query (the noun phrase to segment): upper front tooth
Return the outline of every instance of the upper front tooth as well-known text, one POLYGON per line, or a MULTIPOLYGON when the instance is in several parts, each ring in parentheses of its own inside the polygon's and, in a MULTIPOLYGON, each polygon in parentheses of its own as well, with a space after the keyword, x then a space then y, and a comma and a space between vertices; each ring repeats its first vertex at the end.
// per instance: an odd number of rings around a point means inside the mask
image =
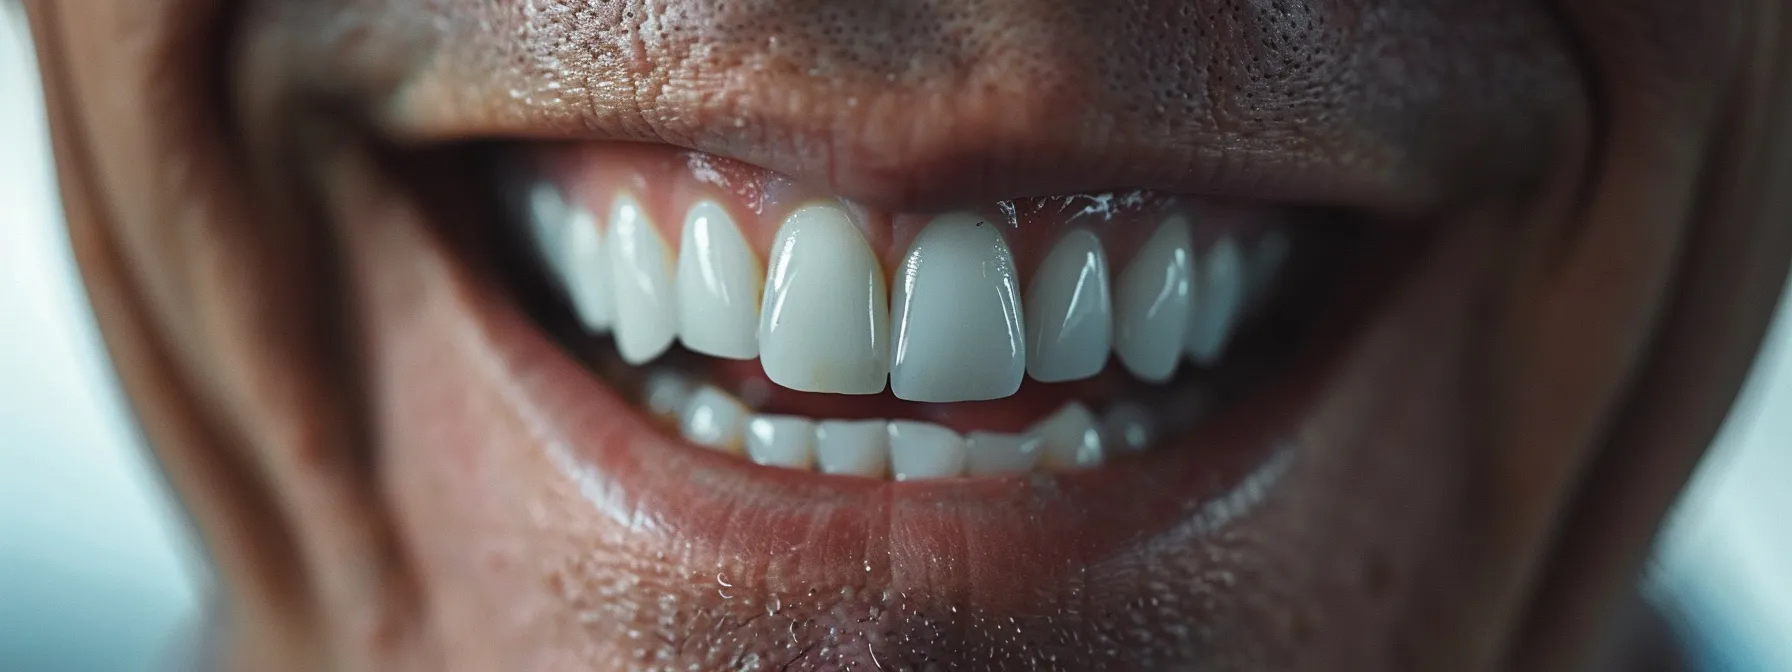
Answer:
POLYGON ((1254 303, 1264 298, 1272 289, 1276 278, 1290 251, 1290 242, 1286 234, 1279 230, 1271 230, 1263 235, 1254 246, 1250 255, 1248 279, 1247 303, 1254 303))
POLYGON ((607 243, 613 276, 616 302, 616 343, 622 359, 629 364, 639 364, 657 357, 671 344, 676 331, 673 290, 671 255, 655 225, 629 196, 621 195, 616 198, 609 223, 607 243))
POLYGON ((813 205, 796 210, 786 219, 772 247, 758 330, 759 356, 767 377, 782 386, 800 391, 874 395, 884 389, 888 373, 888 307, 883 273, 867 242, 843 209, 829 205, 813 205))
POLYGON ((1209 366, 1217 361, 1223 353, 1244 303, 1247 280, 1243 260, 1237 245, 1231 236, 1225 236, 1215 243, 1200 266, 1203 280, 1199 284, 1196 304, 1191 312, 1186 340, 1187 352, 1195 362, 1209 366))
POLYGON ((1016 393, 1026 369, 1026 349, 1014 262, 1008 246, 995 226, 972 214, 948 214, 934 219, 916 238, 896 276, 891 312, 894 355, 890 376, 892 393, 900 399, 922 402, 948 402, 996 399, 1016 393))
POLYGON ((549 182, 537 181, 529 185, 525 204, 530 233, 538 254, 554 282, 564 282, 568 269, 568 264, 566 251, 569 222, 571 218, 569 207, 558 188, 549 182))
POLYGON ((705 200, 689 209, 684 225, 677 267, 677 299, 680 339, 690 349, 697 352, 732 359, 752 359, 758 355, 757 336, 758 309, 763 276, 757 259, 729 214, 718 204, 705 200))
POLYGON ((1044 382, 1075 380, 1095 375, 1105 366, 1111 348, 1113 311, 1111 305, 1107 261, 1098 237, 1087 229, 1077 228, 1067 232, 1048 254, 1037 271, 1026 296, 1025 309, 1027 318, 1028 372, 1034 379, 1044 382))
POLYGON ((586 208, 574 206, 571 211, 564 237, 565 242, 560 271, 576 314, 587 330, 599 333, 609 331, 614 322, 614 294, 612 290, 612 274, 598 221, 586 208))
POLYGON ((911 421, 891 421, 888 425, 891 471, 897 481, 958 476, 963 474, 967 458, 965 442, 961 436, 946 427, 930 423, 911 421))
POLYGON ((1115 351, 1123 363, 1139 378, 1153 382, 1167 381, 1174 372, 1182 349, 1191 303, 1192 255, 1188 223, 1180 216, 1171 216, 1155 231, 1122 274, 1118 284, 1116 312, 1117 329, 1115 351))

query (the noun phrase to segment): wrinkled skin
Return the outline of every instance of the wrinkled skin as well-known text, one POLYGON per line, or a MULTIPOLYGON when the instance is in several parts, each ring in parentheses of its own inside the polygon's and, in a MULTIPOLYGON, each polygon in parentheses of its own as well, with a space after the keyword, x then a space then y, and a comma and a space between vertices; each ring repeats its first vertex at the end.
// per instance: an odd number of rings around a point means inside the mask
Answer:
MULTIPOLYGON (((111 354, 156 455, 195 521, 220 576, 226 661, 238 669, 604 669, 627 666, 903 666, 1227 669, 1580 669, 1600 665, 1656 526, 1725 414, 1756 350, 1792 254, 1788 18, 1778 2, 1741 0, 1314 0, 1288 3, 1135 1, 595 2, 524 12, 522 0, 152 1, 27 1, 41 59, 70 234, 111 354), (990 576, 966 548, 888 537, 786 566, 696 530, 647 531, 596 510, 543 443, 532 403, 584 389, 562 372, 546 393, 518 388, 519 372, 566 364, 518 354, 490 311, 489 272, 433 237, 432 208, 367 146, 470 137, 551 137, 658 141, 734 156, 881 206, 911 208, 1122 185, 1326 203, 1434 229, 1436 243, 1354 342, 1302 423, 1291 466, 1259 506, 1233 525, 1085 559, 1086 594, 1055 574, 1028 586, 990 576), (745 594, 794 596, 780 610, 716 592, 717 567, 745 594), (958 570, 916 572, 922 554, 958 570)), ((652 483, 617 485, 641 512, 657 506, 652 483)), ((591 436, 614 420, 569 415, 591 436)))

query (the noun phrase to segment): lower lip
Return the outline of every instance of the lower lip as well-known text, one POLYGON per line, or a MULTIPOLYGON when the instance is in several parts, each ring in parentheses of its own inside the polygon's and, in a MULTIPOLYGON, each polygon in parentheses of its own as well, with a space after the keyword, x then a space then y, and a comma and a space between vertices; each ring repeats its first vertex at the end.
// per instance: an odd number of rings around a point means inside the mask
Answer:
POLYGON ((766 467, 669 439, 638 410, 580 366, 507 302, 473 287, 473 315, 510 380, 519 382, 516 402, 535 413, 552 462, 599 512, 632 529, 678 547, 720 557, 764 558, 800 552, 807 582, 831 583, 807 572, 874 578, 887 585, 913 584, 946 568, 978 578, 981 595, 1023 597, 1028 586, 1055 580, 1180 525, 1215 526, 1246 512, 1267 493, 1296 448, 1293 438, 1280 434, 1308 402, 1319 378, 1312 365, 1234 406, 1191 435, 1164 442, 1158 449, 1084 472, 905 483, 840 477, 766 467))

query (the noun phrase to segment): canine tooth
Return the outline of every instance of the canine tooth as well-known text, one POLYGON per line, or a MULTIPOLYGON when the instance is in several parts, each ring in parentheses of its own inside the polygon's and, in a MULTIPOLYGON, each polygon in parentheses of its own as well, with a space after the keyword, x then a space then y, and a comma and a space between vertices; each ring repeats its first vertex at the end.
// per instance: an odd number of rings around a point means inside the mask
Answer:
POLYGON ((888 306, 883 273, 867 242, 843 209, 829 205, 812 205, 793 212, 782 225, 770 255, 758 330, 760 360, 768 378, 785 387, 801 391, 853 394, 876 394, 884 389, 888 372, 888 306))
POLYGON ((1219 239, 1209 251, 1200 267, 1201 281, 1198 285, 1198 296, 1190 315, 1186 338, 1186 350, 1192 360, 1203 365, 1210 365, 1218 361, 1223 354, 1244 303, 1247 287, 1246 268, 1238 247, 1230 235, 1219 239))
POLYGON ((1066 233, 1055 245, 1038 268, 1026 295, 1025 310, 1027 318, 1028 372, 1034 379, 1044 382, 1069 381, 1093 376, 1105 366, 1112 344, 1113 320, 1107 260, 1099 238, 1087 229, 1075 228, 1066 233))
POLYGON ((673 293, 671 254, 653 223, 630 197, 624 195, 617 198, 609 218, 606 244, 608 248, 615 293, 615 330, 617 346, 622 359, 629 364, 638 364, 654 359, 670 346, 676 331, 676 316, 673 293))
POLYGON ((530 233, 538 255, 553 281, 563 283, 567 275, 567 260, 565 252, 571 212, 560 191, 555 185, 544 181, 536 181, 528 186, 525 204, 530 233))
POLYGON ((686 403, 681 418, 681 429, 683 437, 692 443, 728 452, 739 453, 741 446, 741 430, 748 411, 743 404, 730 395, 712 386, 705 385, 697 390, 686 403))
POLYGON ((1086 406, 1078 402, 1070 402, 1052 415, 1037 423, 1029 431, 1044 440, 1041 462, 1047 469, 1062 470, 1091 467, 1101 464, 1104 458, 1101 431, 1097 425, 1097 418, 1086 406))
POLYGON ((1135 376, 1150 382, 1163 382, 1171 377, 1179 360, 1191 304, 1192 254, 1187 221, 1182 216, 1172 216, 1160 225, 1121 275, 1116 295, 1116 354, 1135 376))
POLYGON ((576 314, 587 330, 595 333, 608 332, 614 324, 615 298, 612 288, 612 274, 599 223, 594 215, 582 207, 574 207, 566 223, 560 272, 576 314))
POLYGON ((1103 431, 1105 444, 1118 451, 1140 452, 1149 448, 1156 438, 1155 420, 1147 408, 1136 402, 1122 401, 1109 408, 1103 418, 1103 431))
POLYGON ((750 459, 758 464, 797 469, 811 469, 814 459, 815 423, 805 418, 792 416, 756 415, 748 419, 746 427, 746 452, 750 459))
POLYGON ((936 403, 996 399, 1016 393, 1026 369, 1026 345, 1013 256, 999 229, 974 214, 954 213, 935 218, 918 235, 897 272, 891 306, 893 360, 890 370, 890 389, 898 399, 936 403))
POLYGON ((967 459, 965 441, 956 432, 936 424, 912 421, 891 421, 888 425, 891 470, 896 481, 903 481, 932 478, 956 477, 963 474, 967 459))
POLYGON ((730 359, 752 359, 758 355, 756 334, 763 277, 759 262, 728 212, 715 202, 705 200, 696 204, 688 211, 682 232, 676 272, 677 304, 679 315, 679 337, 688 348, 697 352, 730 359))
POLYGON ((694 386, 682 375, 669 371, 653 371, 643 383, 643 404, 653 416, 664 420, 679 421, 683 412, 695 391, 694 386))
POLYGON ((971 475, 1000 475, 1030 472, 1040 460, 1043 438, 1028 434, 1013 434, 990 432, 970 432, 966 437, 966 472, 971 475))
POLYGON ((823 473, 852 475, 877 478, 885 474, 890 450, 887 422, 880 420, 831 420, 818 423, 815 432, 815 450, 818 467, 823 473))

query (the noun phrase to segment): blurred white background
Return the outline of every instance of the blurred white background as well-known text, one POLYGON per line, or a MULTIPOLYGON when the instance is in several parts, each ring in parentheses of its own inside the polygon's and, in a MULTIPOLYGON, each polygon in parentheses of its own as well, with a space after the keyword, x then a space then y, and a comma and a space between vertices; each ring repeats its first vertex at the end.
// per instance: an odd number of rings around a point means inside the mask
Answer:
MULTIPOLYGON (((191 531, 145 452, 109 367, 63 233, 35 67, 18 5, 0 4, 0 672, 153 670, 165 665, 173 643, 189 633, 207 593, 208 578, 191 531)), ((1792 672, 1792 467, 1792 356, 1792 296, 1790 292, 1779 312, 1769 351, 1758 364, 1739 405, 1673 519, 1648 585, 1682 606, 1709 670, 1792 672)))

